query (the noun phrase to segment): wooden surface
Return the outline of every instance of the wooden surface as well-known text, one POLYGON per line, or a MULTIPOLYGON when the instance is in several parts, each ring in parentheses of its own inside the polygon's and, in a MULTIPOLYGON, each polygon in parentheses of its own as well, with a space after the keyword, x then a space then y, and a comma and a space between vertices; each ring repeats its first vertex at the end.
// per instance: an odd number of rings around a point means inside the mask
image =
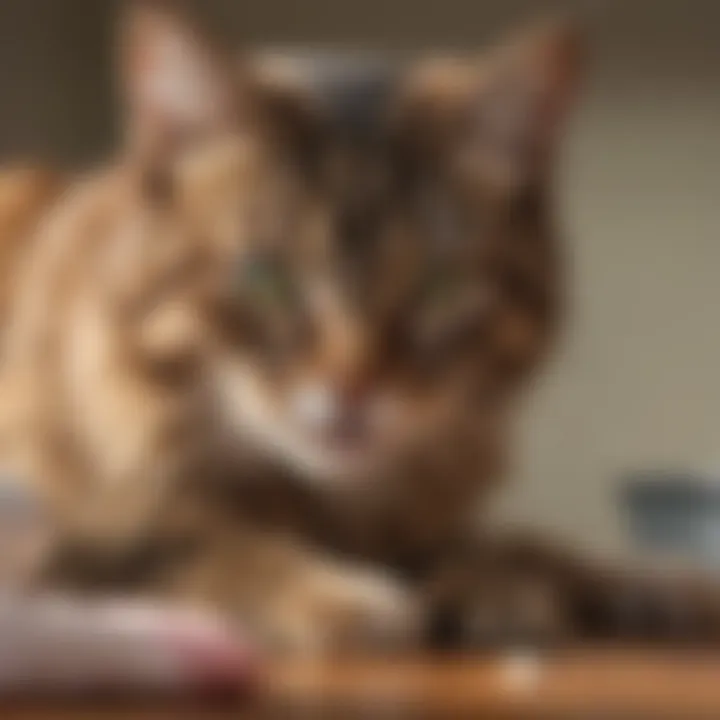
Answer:
POLYGON ((1 720, 111 720, 155 720, 217 718, 259 719, 312 718, 347 720, 355 718, 414 718, 452 720, 462 717, 515 718, 561 717, 582 718, 637 717, 660 718, 720 718, 720 656, 678 653, 604 652, 568 653, 541 661, 515 656, 490 659, 446 659, 293 665, 269 667, 261 681, 261 688, 253 702, 211 706, 199 702, 167 704, 153 703, 110 707, 99 704, 70 707, 0 707, 1 720))

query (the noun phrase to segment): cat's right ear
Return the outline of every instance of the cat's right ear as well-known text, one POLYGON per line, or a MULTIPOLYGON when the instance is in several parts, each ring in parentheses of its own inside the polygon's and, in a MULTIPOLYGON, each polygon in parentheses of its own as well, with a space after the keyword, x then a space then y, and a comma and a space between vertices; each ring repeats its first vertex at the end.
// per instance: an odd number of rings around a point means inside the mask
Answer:
POLYGON ((121 18, 119 40, 119 72, 128 141, 134 151, 156 155, 170 151, 179 144, 191 138, 228 129, 239 120, 240 110, 239 74, 236 67, 218 43, 212 41, 169 0, 128 0, 121 18))
POLYGON ((566 119, 580 86, 585 64, 584 32, 573 23, 559 20, 536 25, 503 43, 484 57, 476 60, 432 60, 419 67, 410 77, 406 101, 412 118, 427 138, 466 170, 468 175, 502 191, 515 191, 535 178, 543 176, 553 161, 566 119))

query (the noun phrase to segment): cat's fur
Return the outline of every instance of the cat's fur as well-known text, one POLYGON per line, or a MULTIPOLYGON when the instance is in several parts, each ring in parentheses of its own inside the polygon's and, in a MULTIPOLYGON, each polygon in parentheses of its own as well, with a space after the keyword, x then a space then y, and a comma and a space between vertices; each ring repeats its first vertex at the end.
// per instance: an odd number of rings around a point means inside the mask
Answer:
POLYGON ((131 9, 123 35, 121 66, 128 119, 125 149, 114 165, 55 191, 42 171, 2 179, 3 317, 0 385, 3 470, 18 482, 30 484, 51 510, 58 564, 88 578, 210 603, 286 645, 312 651, 367 643, 417 641, 422 601, 412 582, 427 580, 434 564, 469 534, 480 500, 500 475, 514 404, 545 352, 558 324, 560 279, 549 201, 556 142, 579 75, 579 39, 565 26, 542 27, 482 58, 412 62, 389 71, 356 59, 339 71, 332 58, 303 75, 301 63, 245 59, 240 68, 179 15, 148 1, 131 9))

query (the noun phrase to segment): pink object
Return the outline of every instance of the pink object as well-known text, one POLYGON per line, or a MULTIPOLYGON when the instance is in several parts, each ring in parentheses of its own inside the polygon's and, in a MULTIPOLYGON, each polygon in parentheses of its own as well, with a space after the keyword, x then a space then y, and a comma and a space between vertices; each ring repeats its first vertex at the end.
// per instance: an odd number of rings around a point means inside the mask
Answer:
POLYGON ((255 682, 257 661, 247 642, 218 619, 190 610, 157 606, 136 601, 120 601, 89 603, 62 597, 25 598, 9 596, 0 598, 0 695, 89 694, 108 692, 126 696, 150 694, 176 695, 217 693, 239 695, 250 692, 255 682))

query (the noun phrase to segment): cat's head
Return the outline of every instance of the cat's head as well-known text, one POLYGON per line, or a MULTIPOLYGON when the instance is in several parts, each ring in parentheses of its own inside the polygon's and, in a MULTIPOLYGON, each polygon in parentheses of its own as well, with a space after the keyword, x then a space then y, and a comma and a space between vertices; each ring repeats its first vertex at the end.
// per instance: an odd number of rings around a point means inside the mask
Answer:
POLYGON ((321 479, 360 474, 388 465, 403 454, 446 437, 485 408, 501 406, 537 364, 555 325, 558 293, 554 239, 546 217, 546 185, 561 126, 577 80, 578 39, 566 26, 539 27, 480 58, 412 61, 388 67, 367 58, 335 56, 303 60, 246 58, 239 66, 178 15, 144 1, 129 16, 122 61, 131 155, 141 170, 137 185, 146 210, 141 273, 147 277, 138 296, 138 336, 149 367, 169 377, 194 377, 216 393, 224 422, 246 440, 321 479))

